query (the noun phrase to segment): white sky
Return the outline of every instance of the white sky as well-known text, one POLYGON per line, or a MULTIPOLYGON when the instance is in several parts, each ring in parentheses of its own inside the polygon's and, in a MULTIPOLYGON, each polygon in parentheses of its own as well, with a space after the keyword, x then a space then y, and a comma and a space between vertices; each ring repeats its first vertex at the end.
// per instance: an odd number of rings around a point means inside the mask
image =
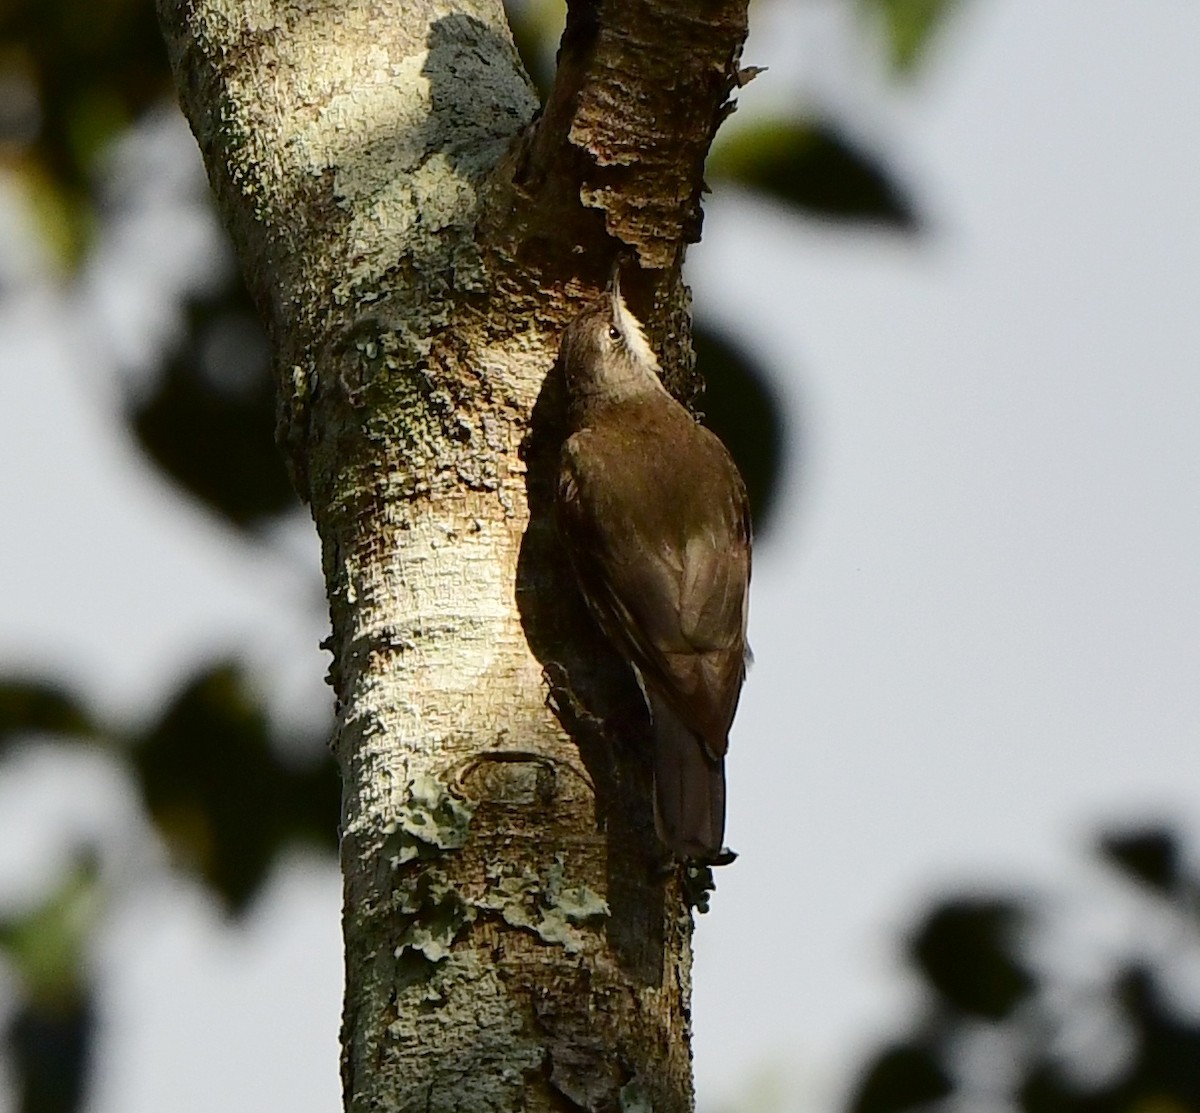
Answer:
MULTIPOLYGON (((799 22, 761 7, 745 61, 773 67, 743 94, 745 109, 815 98, 898 160, 933 228, 922 241, 808 225, 741 197, 714 198, 692 270, 699 306, 774 363, 800 448, 772 532, 757 552, 751 634, 757 657, 732 740, 729 839, 743 856, 720 876, 714 911, 699 922, 694 1019, 698 1090, 703 1109, 832 1111, 855 1065, 902 1017, 907 992, 895 964, 898 936, 930 897, 949 886, 1011 884, 1075 894, 1082 908, 1101 885, 1083 861, 1098 826, 1141 815, 1172 818, 1194 833, 1200 785, 1200 531, 1195 520, 1200 473, 1200 9, 1190 0, 975 0, 951 26, 914 84, 888 85, 872 52, 828 3, 811 0, 799 22), (778 1095, 753 1079, 776 1072, 778 1095)), ((62 329, 51 293, 10 301, 0 314, 0 511, 11 539, 1 555, 0 671, 64 669, 109 711, 148 711, 199 655, 246 646, 295 700, 322 675, 307 576, 259 557, 168 491, 120 438, 110 380, 84 378, 95 359, 89 328, 62 329)), ((142 866, 99 951, 106 1022, 93 1113, 325 1111, 339 1107, 336 1037, 340 1010, 339 883, 333 870, 297 860, 280 873, 245 934, 227 932, 200 896, 142 866)), ((104 763, 25 757, 0 785, 0 893, 32 891, 45 860, 30 861, 30 842, 67 852, 61 831, 135 834, 137 813, 104 763)))

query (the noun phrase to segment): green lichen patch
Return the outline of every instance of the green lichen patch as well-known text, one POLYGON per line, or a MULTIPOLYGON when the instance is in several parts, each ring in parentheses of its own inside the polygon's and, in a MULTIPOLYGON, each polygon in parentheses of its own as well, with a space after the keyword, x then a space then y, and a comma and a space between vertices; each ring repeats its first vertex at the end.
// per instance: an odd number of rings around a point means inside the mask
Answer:
POLYGON ((409 782, 407 800, 399 809, 380 850, 380 857, 394 868, 417 859, 431 859, 439 857, 447 851, 460 849, 466 842, 473 810, 469 803, 451 794, 443 783, 423 773, 409 782))
POLYGON ((394 953, 398 959, 407 951, 418 952, 431 962, 436 963, 448 958, 453 943, 461 930, 475 918, 475 912, 437 870, 427 869, 417 877, 413 885, 396 890, 395 906, 406 925, 397 940, 394 953))
POLYGON ((426 986, 426 997, 432 1001, 441 999, 437 972, 453 955, 454 944, 461 934, 477 917, 476 911, 438 869, 427 867, 396 887, 391 896, 388 920, 393 945, 375 954, 374 959, 380 979, 389 983, 396 992, 403 992, 416 985, 426 986))
POLYGON ((563 857, 558 856, 544 878, 534 871, 526 869, 520 873, 497 873, 492 875, 489 890, 477 903, 480 909, 496 913, 511 926, 530 931, 545 943, 561 946, 573 955, 584 949, 585 935, 578 927, 597 924, 610 914, 607 902, 587 886, 563 886, 563 857))
POLYGON ((595 891, 584 885, 568 887, 563 885, 564 864, 562 855, 557 855, 554 863, 547 872, 547 894, 551 906, 571 924, 584 924, 602 920, 610 914, 609 905, 595 891))

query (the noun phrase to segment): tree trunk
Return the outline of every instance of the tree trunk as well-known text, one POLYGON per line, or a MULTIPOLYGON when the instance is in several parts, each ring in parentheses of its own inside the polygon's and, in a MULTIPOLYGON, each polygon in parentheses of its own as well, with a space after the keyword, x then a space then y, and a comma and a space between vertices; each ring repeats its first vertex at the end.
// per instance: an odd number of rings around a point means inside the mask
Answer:
POLYGON ((279 438, 320 533, 332 623, 330 676, 340 713, 334 746, 343 774, 346 979, 343 1073, 346 1110, 690 1110, 692 1103, 688 1022, 691 922, 680 869, 663 870, 650 815, 645 712, 631 678, 600 640, 579 600, 554 534, 550 502, 561 427, 553 364, 560 328, 603 283, 618 251, 630 256, 622 278, 679 395, 692 393, 688 300, 679 275, 686 243, 699 237, 702 162, 738 77, 746 0, 629 0, 572 4, 555 87, 542 115, 515 53, 500 0, 338 0, 159 0, 180 97, 273 344, 280 396, 279 438))

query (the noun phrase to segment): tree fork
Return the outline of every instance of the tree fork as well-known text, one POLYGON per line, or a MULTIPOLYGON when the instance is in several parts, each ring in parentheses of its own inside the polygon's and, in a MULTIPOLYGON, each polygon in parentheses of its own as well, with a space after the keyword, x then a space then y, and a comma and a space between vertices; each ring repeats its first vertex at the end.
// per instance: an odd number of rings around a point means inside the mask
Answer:
POLYGON ((629 678, 589 624, 553 533, 549 484, 561 431, 552 368, 560 329, 602 284, 618 251, 637 262, 624 276, 675 393, 693 394, 687 291, 679 278, 685 246, 699 237, 703 160, 739 77, 746 0, 572 2, 555 86, 542 114, 517 58, 500 2, 158 0, 179 94, 272 344, 280 398, 279 438, 320 533, 332 624, 330 674, 339 709, 334 747, 343 775, 346 978, 343 1073, 346 1110, 686 1110, 693 1107, 688 1027, 691 923, 678 876, 656 877, 641 738, 645 715, 629 678))

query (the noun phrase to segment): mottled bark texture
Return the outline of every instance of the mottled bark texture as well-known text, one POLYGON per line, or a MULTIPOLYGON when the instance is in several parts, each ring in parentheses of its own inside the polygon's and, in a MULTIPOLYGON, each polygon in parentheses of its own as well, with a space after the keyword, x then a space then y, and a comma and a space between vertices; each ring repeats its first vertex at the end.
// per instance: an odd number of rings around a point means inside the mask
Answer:
POLYGON ((332 620, 331 675, 340 714, 334 746, 343 773, 346 977, 343 1072, 348 1111, 686 1110, 692 1107, 688 1026, 691 922, 678 875, 656 871, 641 700, 586 618, 553 531, 549 492, 561 430, 553 365, 559 331, 623 253, 626 284, 678 393, 691 393, 687 296, 679 276, 685 245, 699 236, 703 159, 737 79, 747 0, 621 0, 572 4, 556 88, 542 115, 515 54, 500 0, 158 0, 181 99, 273 344, 280 396, 279 438, 320 533, 332 620))

